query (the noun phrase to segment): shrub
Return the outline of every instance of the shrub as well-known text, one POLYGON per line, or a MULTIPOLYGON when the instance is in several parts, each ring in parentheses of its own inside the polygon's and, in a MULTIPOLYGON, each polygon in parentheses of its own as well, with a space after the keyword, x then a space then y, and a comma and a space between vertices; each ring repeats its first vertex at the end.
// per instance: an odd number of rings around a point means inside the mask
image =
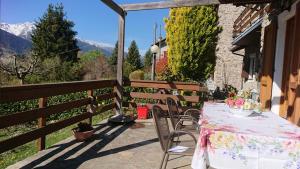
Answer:
POLYGON ((132 80, 144 80, 144 71, 140 70, 137 70, 135 71, 131 73, 130 72, 129 79, 132 80))

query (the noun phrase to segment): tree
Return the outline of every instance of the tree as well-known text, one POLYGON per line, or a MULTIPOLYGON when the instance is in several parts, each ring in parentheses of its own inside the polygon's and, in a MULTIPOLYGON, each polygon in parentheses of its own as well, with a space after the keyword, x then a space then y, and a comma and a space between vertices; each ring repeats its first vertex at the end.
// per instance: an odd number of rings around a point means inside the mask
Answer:
POLYGON ((105 78, 105 79, 113 77, 112 76, 112 74, 111 67, 108 62, 107 58, 99 51, 91 51, 86 53, 80 58, 82 69, 83 79, 86 80, 90 80, 101 79, 105 78))
POLYGON ((133 71, 136 70, 141 69, 142 67, 139 51, 139 50, 135 41, 133 40, 130 45, 130 46, 128 50, 127 62, 132 65, 133 71))
POLYGON ((18 55, 20 56, 15 55, 8 57, 7 61, 0 60, 0 69, 10 75, 13 76, 18 77, 16 78, 20 80, 20 83, 21 85, 25 83, 25 77, 33 73, 37 63, 37 58, 31 55, 31 54, 29 55, 18 55))
POLYGON ((67 61, 76 62, 77 60, 77 54, 79 50, 75 36, 78 32, 73 31, 74 23, 71 21, 66 19, 65 16, 66 16, 63 10, 63 5, 61 4, 54 5, 50 4, 48 7, 47 12, 35 23, 36 29, 33 30, 31 38, 32 38, 32 49, 35 54, 43 60, 47 58, 51 58, 58 57, 63 61, 67 61))
POLYGON ((112 65, 116 66, 117 65, 118 55, 118 41, 117 41, 113 50, 111 57, 109 59, 109 64, 112 65))
POLYGON ((150 49, 148 49, 144 56, 144 67, 147 68, 151 67, 152 65, 152 54, 150 49))
POLYGON ((169 68, 171 72, 177 79, 186 80, 192 80, 201 81, 206 79, 210 75, 214 68, 215 62, 215 53, 218 34, 222 29, 218 26, 218 19, 217 10, 215 6, 200 6, 196 7, 187 7, 170 9, 169 18, 165 19, 166 27, 166 35, 168 47, 168 62, 169 68))

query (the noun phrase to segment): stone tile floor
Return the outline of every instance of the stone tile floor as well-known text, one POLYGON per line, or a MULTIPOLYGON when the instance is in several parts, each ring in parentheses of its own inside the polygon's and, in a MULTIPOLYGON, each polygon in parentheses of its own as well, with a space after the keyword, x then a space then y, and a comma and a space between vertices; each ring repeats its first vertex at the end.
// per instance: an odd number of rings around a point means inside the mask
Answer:
MULTIPOLYGON (((162 156, 162 151, 160 147, 152 120, 153 119, 147 119, 149 120, 136 121, 135 125, 114 126, 108 125, 105 121, 94 126, 96 129, 96 133, 92 139, 86 142, 78 142, 72 137, 62 141, 48 149, 40 152, 7 168, 11 169, 19 168, 26 169, 38 168, 43 169, 76 169, 74 168, 86 169, 158 169, 162 156)), ((190 168, 192 157, 171 156, 167 168, 180 169, 186 169, 190 168)))

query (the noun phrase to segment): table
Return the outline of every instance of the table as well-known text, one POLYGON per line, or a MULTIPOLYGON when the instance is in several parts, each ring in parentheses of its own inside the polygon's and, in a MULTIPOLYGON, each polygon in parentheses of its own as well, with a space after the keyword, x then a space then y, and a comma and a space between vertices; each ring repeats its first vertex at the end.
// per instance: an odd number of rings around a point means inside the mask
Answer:
POLYGON ((286 120, 271 112, 264 112, 260 114, 253 114, 248 117, 239 117, 229 112, 229 107, 223 103, 205 103, 203 109, 203 117, 199 122, 201 129, 197 145, 193 156, 192 165, 192 169, 206 169, 206 165, 219 169, 300 169, 300 128, 294 125, 286 120))

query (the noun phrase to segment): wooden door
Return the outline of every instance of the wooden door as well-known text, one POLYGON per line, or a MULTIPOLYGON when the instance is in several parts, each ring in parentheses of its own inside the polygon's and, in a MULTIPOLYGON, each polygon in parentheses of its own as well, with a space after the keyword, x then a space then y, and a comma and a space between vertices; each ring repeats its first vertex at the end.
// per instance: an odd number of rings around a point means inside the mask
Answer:
POLYGON ((263 64, 260 81, 261 85, 260 86, 260 98, 261 104, 263 109, 270 109, 271 105, 272 89, 274 66, 274 60, 276 44, 277 24, 273 21, 270 25, 265 28, 264 41, 263 60, 263 64))
POLYGON ((287 22, 286 42, 285 49, 285 57, 284 55, 285 60, 283 74, 282 90, 283 96, 283 100, 281 106, 280 115, 286 118, 295 124, 300 125, 300 3, 298 3, 296 9, 296 15, 287 22))

